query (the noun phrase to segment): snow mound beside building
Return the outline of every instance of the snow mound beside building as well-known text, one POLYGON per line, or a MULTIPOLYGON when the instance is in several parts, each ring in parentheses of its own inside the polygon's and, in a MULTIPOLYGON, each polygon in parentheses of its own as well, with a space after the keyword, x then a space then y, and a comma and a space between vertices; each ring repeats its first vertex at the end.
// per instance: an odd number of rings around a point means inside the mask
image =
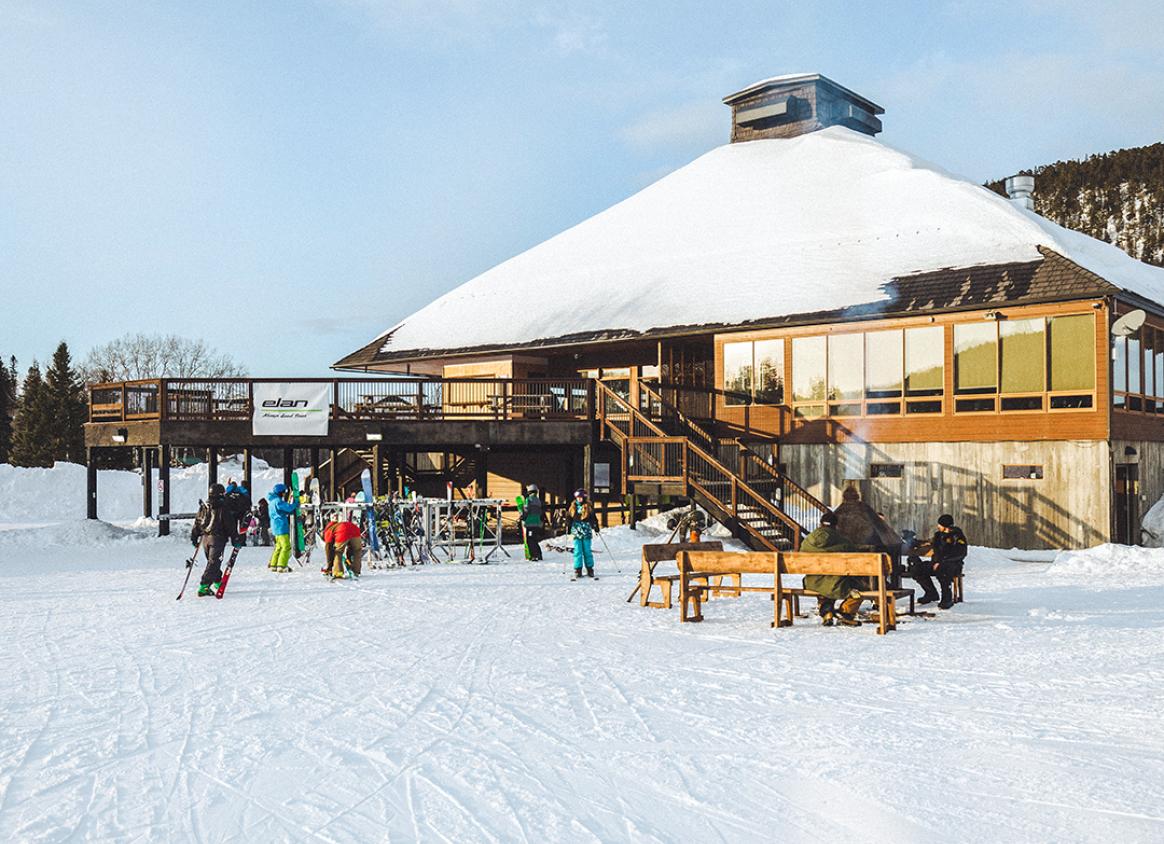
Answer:
POLYGON ((1061 551, 1047 570, 1047 575, 1110 578, 1114 577, 1122 579, 1146 577, 1151 578, 1164 577, 1164 549, 1112 544, 1103 544, 1089 549, 1061 551))

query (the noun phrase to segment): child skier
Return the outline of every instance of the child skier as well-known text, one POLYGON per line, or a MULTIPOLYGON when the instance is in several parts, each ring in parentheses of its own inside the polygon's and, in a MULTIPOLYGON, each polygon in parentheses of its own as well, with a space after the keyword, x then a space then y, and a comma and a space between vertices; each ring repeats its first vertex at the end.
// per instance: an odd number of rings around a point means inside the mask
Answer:
POLYGON ((221 565, 224 551, 228 540, 233 546, 239 542, 237 517, 228 510, 224 487, 220 484, 214 484, 209 489, 207 501, 201 504, 192 529, 191 538, 195 546, 202 545, 207 560, 197 595, 201 597, 213 594, 218 589, 222 576, 221 565))
POLYGON ((594 578, 594 562, 592 550, 592 536, 600 530, 586 491, 580 488, 575 492, 574 497, 567 510, 567 526, 569 535, 573 537, 574 545, 573 557, 574 569, 573 580, 581 579, 583 566, 587 577, 594 578))
POLYGON ((290 493, 285 483, 277 483, 267 498, 272 530, 275 540, 275 548, 269 562, 269 570, 283 573, 291 571, 288 564, 291 554, 290 516, 298 511, 298 502, 289 501, 290 493))

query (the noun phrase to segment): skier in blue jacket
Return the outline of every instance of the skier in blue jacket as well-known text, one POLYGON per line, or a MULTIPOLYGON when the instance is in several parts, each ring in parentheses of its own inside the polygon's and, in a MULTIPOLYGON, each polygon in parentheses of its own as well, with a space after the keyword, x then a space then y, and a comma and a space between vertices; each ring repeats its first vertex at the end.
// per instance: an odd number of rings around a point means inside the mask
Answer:
POLYGON ((270 570, 278 572, 290 572, 289 563, 291 553, 290 516, 298 511, 298 502, 291 500, 287 485, 278 482, 267 497, 272 532, 275 539, 275 547, 268 566, 270 570))

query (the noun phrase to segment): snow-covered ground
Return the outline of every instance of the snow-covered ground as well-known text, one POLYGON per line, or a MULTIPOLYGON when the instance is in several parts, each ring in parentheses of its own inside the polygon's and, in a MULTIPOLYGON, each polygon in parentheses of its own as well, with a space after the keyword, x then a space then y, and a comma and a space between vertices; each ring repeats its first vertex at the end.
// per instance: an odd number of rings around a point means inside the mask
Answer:
MULTIPOLYGON (((780 632, 767 627, 771 605, 757 596, 711 601, 703 624, 679 625, 677 613, 625 603, 637 571, 637 546, 666 536, 649 528, 604 530, 611 556, 598 544, 599 582, 569 582, 565 554, 549 553, 543 564, 506 559, 487 566, 448 564, 367 573, 359 582, 330 583, 306 568, 281 576, 265 571, 265 549, 244 548, 225 600, 175 598, 190 545, 181 537, 155 538, 148 522, 136 527, 70 520, 50 527, 9 526, 0 539, 0 841, 597 841, 1158 841, 1164 838, 1164 722, 1163 553, 1104 549, 1080 556, 971 550, 965 603, 932 619, 905 619, 897 632, 819 627, 806 619, 780 632)), ((31 512, 28 526, 52 520, 31 512)))

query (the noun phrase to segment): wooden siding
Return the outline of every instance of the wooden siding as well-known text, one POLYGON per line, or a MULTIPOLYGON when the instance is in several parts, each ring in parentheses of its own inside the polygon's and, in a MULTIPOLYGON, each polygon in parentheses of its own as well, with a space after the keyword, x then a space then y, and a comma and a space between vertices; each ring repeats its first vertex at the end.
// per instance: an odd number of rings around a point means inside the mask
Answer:
MULTIPOLYGON (((940 513, 950 512, 975 546, 1037 548, 1087 547, 1109 540, 1111 496, 1110 459, 1106 442, 1091 440, 1044 442, 967 442, 806 444, 781 446, 781 457, 790 475, 830 507, 840 505, 843 488, 856 484, 872 508, 884 513, 896 529, 910 528, 928 537, 940 513), (1003 465, 1037 465, 1043 469, 1043 479, 1002 479, 1003 465), (901 465, 901 476, 872 478, 871 464, 901 465)), ((1164 461, 1164 449, 1156 446, 1160 461, 1164 461)))
MULTIPOLYGON (((1102 440, 1109 436, 1110 379, 1107 306, 1102 299, 891 319, 838 323, 776 330, 743 332, 715 335, 715 374, 717 387, 724 384, 723 346, 725 342, 832 335, 937 325, 944 326, 944 383, 943 412, 939 414, 807 419, 794 419, 788 406, 728 406, 720 396, 716 410, 717 419, 745 434, 778 436, 786 443, 860 442, 947 442, 1029 440, 1102 440), (1012 319, 1087 313, 1094 314, 1096 375, 1094 407, 1086 410, 1056 410, 973 413, 954 412, 954 372, 953 325, 959 323, 981 323, 987 310, 999 310, 1012 319)), ((784 356, 786 402, 790 394, 792 381, 792 357, 789 343, 784 356)))

